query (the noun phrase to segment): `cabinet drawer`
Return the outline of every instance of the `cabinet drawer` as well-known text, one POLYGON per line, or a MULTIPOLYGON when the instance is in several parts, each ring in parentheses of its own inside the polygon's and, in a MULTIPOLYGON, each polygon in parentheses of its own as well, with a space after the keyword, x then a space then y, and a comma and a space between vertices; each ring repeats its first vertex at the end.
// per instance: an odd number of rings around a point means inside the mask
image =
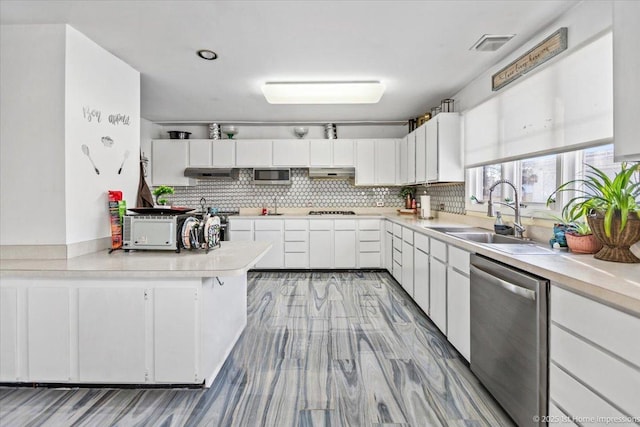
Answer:
POLYGON ((286 232, 285 230, 285 241, 290 242, 304 242, 308 241, 308 231, 287 230, 286 232))
POLYGON ((392 274, 395 279, 400 283, 402 282, 402 269, 401 265, 396 262, 394 262, 393 265, 393 270, 392 274))
POLYGON ((413 245, 414 239, 414 232, 411 230, 407 228, 403 227, 402 234, 403 241, 412 245, 413 245))
POLYGON ((378 230, 360 230, 359 235, 359 239, 361 242, 370 241, 380 241, 380 231, 378 230))
POLYGON ((430 238, 425 235, 418 233, 414 233, 414 246, 415 248, 420 250, 425 253, 429 254, 429 239, 430 238))
POLYGON ((332 221, 330 220, 310 220, 309 223, 309 229, 312 230, 331 230, 332 228, 332 221))
POLYGON ((251 231, 252 229, 252 225, 253 221, 251 220, 242 220, 234 219, 229 221, 229 225, 231 230, 236 231, 236 230, 241 231, 239 230, 246 231, 251 231))
POLYGON ((278 231, 282 231, 283 225, 282 220, 256 220, 254 226, 256 231, 257 230, 278 231))
POLYGON ((386 221, 385 224, 385 230, 390 233, 393 233, 393 223, 390 221, 386 221))
POLYGON ((402 237, 402 229, 403 227, 401 225, 393 223, 393 233, 395 236, 402 237))
POLYGON ((393 248, 398 250, 402 250, 402 240, 400 237, 394 236, 393 241, 393 248))
POLYGON ((447 263, 447 244, 443 242, 434 239, 430 239, 430 254, 441 261, 447 263))
POLYGON ((552 323, 550 330, 550 354, 552 362, 561 366, 591 389, 595 390, 607 400, 616 404, 622 410, 630 414, 640 414, 640 403, 637 393, 640 388, 640 371, 569 333, 552 323))
POLYGON ((309 268, 308 253, 285 253, 285 268, 309 268))
POLYGON ((381 246, 379 241, 369 241, 367 242, 360 242, 360 244, 359 248, 360 252, 380 252, 380 250, 381 246))
POLYGON ((293 253, 308 252, 308 243, 305 241, 286 241, 284 246, 285 250, 285 253, 293 253))
POLYGON ((453 246, 448 246, 449 254, 449 265, 460 272, 469 275, 470 253, 468 252, 453 246))
POLYGON ((560 288, 556 286, 551 286, 551 320, 565 327, 607 349, 637 366, 640 366, 640 319, 582 296, 560 288), (613 325, 603 329, 603 324, 613 325))
POLYGON ((397 264, 402 265, 402 251, 394 248, 393 253, 393 259, 394 263, 399 263, 397 264))
POLYGON ((335 220, 334 227, 335 230, 355 230, 356 228, 356 221, 354 220, 335 220))
POLYGON ((623 415, 608 403, 553 364, 549 364, 549 370, 550 392, 550 399, 565 410, 568 416, 582 417, 586 418, 593 417, 622 417, 623 415))
POLYGON ((362 253, 362 251, 359 255, 359 268, 381 268, 381 256, 380 252, 374 252, 362 253))
POLYGON ((308 221, 306 220, 285 220, 285 230, 308 230, 308 221))
POLYGON ((359 230, 375 230, 379 231, 381 227, 380 226, 380 220, 374 219, 362 219, 360 220, 359 221, 359 230))

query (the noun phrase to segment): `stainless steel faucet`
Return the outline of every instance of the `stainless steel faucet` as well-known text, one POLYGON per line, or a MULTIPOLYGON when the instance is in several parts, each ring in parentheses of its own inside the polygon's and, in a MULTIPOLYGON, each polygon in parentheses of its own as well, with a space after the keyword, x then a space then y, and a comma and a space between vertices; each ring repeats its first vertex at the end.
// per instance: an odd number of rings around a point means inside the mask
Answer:
POLYGON ((493 211, 493 204, 497 204, 509 207, 514 210, 514 233, 515 237, 519 238, 523 238, 523 234, 526 229, 521 223, 520 207, 519 198, 518 192, 514 184, 507 180, 502 179, 495 182, 489 189, 489 195, 487 216, 492 217, 494 216, 493 211), (515 205, 513 206, 509 204, 500 202, 492 202, 492 193, 496 186, 500 184, 506 184, 512 187, 514 191, 515 199, 515 205))

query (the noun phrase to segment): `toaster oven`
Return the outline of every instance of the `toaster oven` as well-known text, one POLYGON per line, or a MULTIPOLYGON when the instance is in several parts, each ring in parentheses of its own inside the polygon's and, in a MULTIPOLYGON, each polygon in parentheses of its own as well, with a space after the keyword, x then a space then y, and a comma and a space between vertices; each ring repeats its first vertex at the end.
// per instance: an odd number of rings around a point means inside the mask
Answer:
POLYGON ((123 247, 124 251, 133 250, 177 250, 177 231, 179 216, 175 215, 125 215, 123 218, 123 247))

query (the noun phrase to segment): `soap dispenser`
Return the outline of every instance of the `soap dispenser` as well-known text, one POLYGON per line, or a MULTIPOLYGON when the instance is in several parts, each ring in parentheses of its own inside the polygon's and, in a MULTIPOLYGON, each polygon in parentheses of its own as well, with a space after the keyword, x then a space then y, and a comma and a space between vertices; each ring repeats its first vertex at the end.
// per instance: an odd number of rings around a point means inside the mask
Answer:
POLYGON ((504 225, 502 218, 501 213, 500 211, 496 211, 496 217, 495 224, 493 225, 500 226, 504 225))

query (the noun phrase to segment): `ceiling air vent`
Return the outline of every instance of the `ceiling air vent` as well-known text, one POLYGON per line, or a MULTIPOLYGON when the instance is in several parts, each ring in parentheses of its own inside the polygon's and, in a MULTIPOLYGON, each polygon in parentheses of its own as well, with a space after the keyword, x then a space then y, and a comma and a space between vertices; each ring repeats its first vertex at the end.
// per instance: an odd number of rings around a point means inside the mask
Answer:
POLYGON ((492 52, 497 50, 505 44, 515 36, 515 34, 502 35, 498 35, 484 34, 469 50, 488 51, 492 52))

